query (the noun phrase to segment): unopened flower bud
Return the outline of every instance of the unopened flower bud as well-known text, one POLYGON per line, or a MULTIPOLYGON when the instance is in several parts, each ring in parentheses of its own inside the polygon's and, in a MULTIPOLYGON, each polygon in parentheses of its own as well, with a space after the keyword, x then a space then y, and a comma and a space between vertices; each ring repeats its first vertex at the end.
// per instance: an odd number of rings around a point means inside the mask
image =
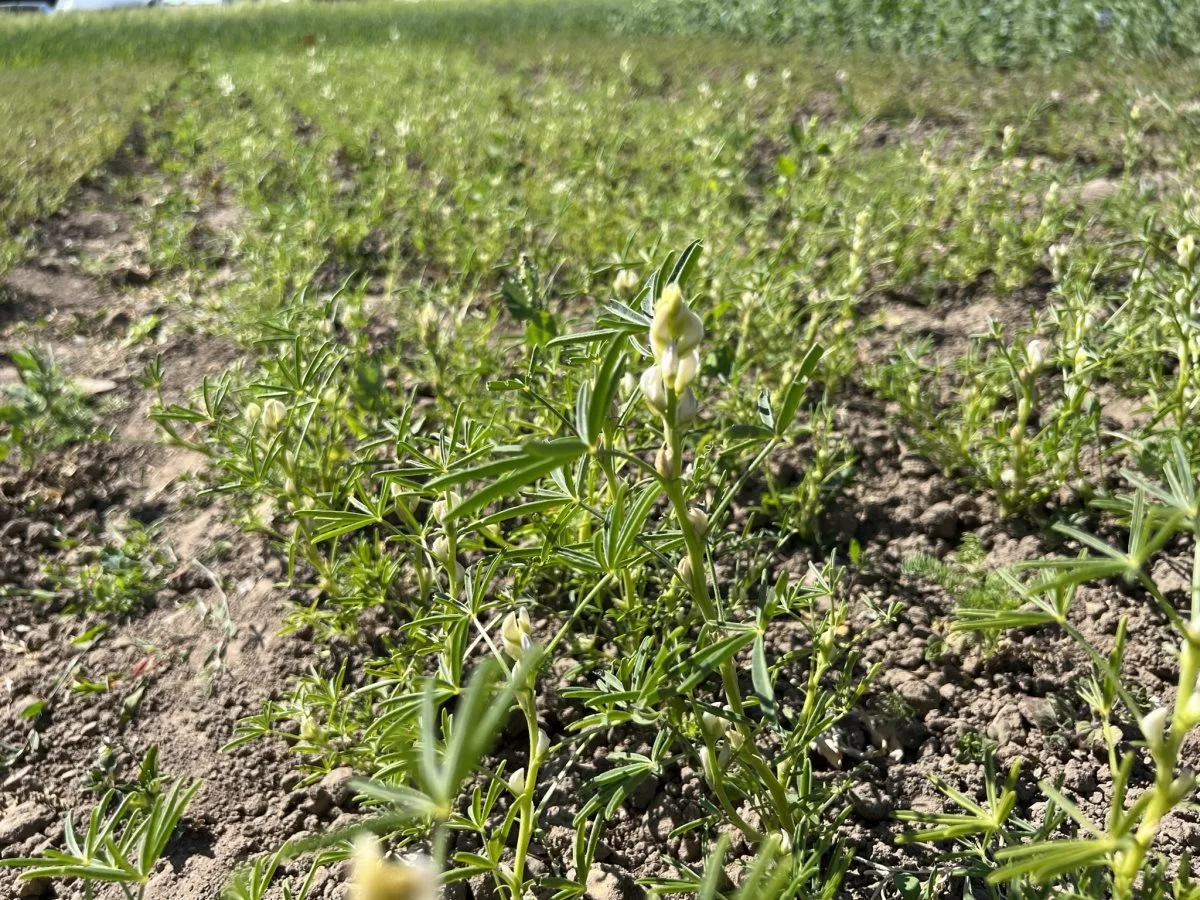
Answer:
POLYGON ((257 425, 262 415, 262 408, 257 402, 249 402, 243 410, 243 416, 246 422, 252 426, 257 425))
POLYGON ((683 356, 678 362, 673 380, 673 389, 678 394, 685 392, 694 380, 699 368, 700 361, 698 349, 683 356))
POLYGON ((389 860, 384 855, 374 834, 364 833, 355 838, 352 858, 351 879, 348 900, 434 900, 437 894, 437 876, 432 862, 424 858, 403 862, 389 860))
POLYGON ((716 740, 729 728, 730 724, 728 720, 720 716, 709 712, 704 712, 701 717, 701 725, 705 733, 712 739, 716 740))
POLYGON ((650 331, 650 340, 656 358, 661 358, 671 344, 675 344, 675 352, 680 356, 689 353, 699 345, 705 335, 702 320, 684 302, 681 289, 677 283, 672 282, 665 287, 656 305, 650 331))
POLYGON ((454 491, 450 491, 445 499, 439 499, 432 504, 431 513, 434 519, 440 524, 445 524, 447 513, 462 503, 462 497, 454 491))
POLYGON ((1170 785, 1170 795, 1173 804, 1181 802, 1190 796, 1196 787, 1197 779, 1196 773, 1189 769, 1183 771, 1170 785))
POLYGON ((1193 693, 1188 699, 1183 709, 1183 716, 1190 725, 1200 723, 1200 693, 1193 693))
POLYGON ((708 515, 701 509, 697 507, 693 507, 688 510, 687 515, 688 520, 694 530, 698 536, 703 536, 707 531, 709 522, 708 515))
POLYGON ((674 454, 667 445, 660 447, 656 454, 655 467, 660 476, 664 478, 670 478, 674 477, 674 454))
POLYGON ((443 535, 435 540, 431 552, 435 558, 444 564, 449 561, 450 553, 450 544, 447 536, 443 535))
POLYGON ((707 746, 699 749, 699 755, 703 773, 707 781, 714 783, 716 782, 715 771, 713 764, 712 758, 707 746))
POLYGON ((1194 644, 1200 644, 1200 619, 1193 619, 1185 626, 1185 634, 1188 640, 1194 644))
POLYGON ((653 365, 644 372, 640 381, 640 387, 646 402, 652 411, 663 416, 667 410, 667 398, 661 371, 657 365, 653 365))
POLYGON ((1166 707, 1157 707, 1145 715, 1141 720, 1139 724, 1147 743, 1154 750, 1162 744, 1168 713, 1166 707))
POLYGON ((538 731, 536 746, 536 755, 539 760, 544 758, 548 754, 550 746, 550 740, 546 732, 539 728, 538 731))
POLYGON ((678 576, 685 584, 690 585, 692 580, 694 570, 693 569, 690 557, 684 556, 679 562, 676 567, 676 572, 678 576))
POLYGON ((306 714, 301 720, 299 733, 302 740, 314 744, 324 742, 324 734, 323 730, 315 718, 306 714))
POLYGON ((690 386, 677 398, 676 409, 676 422, 681 425, 686 425, 695 419, 698 409, 698 405, 696 397, 690 386))
POLYGON ((742 732, 734 728, 730 727, 726 732, 726 736, 733 751, 740 751, 744 744, 745 738, 742 732))
POLYGON ((262 410, 262 421, 264 426, 269 430, 274 430, 280 426, 286 416, 287 410, 283 403, 276 398, 270 398, 264 404, 262 410))
POLYGON ((524 767, 520 767, 511 773, 506 782, 509 789, 514 795, 520 795, 524 792, 526 785, 526 775, 524 767))

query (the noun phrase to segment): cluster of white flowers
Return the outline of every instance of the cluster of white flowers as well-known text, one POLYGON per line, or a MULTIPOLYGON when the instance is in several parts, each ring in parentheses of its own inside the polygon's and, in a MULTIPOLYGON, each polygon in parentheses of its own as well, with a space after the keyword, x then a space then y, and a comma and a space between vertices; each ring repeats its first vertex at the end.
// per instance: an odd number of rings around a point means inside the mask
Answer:
POLYGON ((699 346, 704 336, 704 328, 701 319, 685 302, 679 284, 671 283, 665 287, 656 305, 649 333, 650 342, 655 361, 643 374, 640 381, 641 390, 649 407, 660 416, 667 417, 674 397, 675 424, 687 424, 696 416, 697 401, 691 386, 699 367, 699 346))

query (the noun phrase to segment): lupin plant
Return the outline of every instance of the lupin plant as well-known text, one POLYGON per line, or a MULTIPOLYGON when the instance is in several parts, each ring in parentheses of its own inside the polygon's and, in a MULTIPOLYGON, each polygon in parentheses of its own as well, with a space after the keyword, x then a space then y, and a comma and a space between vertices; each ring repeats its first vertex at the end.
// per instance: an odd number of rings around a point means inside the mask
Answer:
MULTIPOLYGON (((449 471, 425 486, 441 491, 485 478, 490 482, 446 511, 446 518, 472 522, 495 501, 515 502, 514 511, 564 504, 587 526, 576 529, 584 545, 562 558, 580 566, 579 573, 604 572, 548 646, 557 646, 581 611, 615 593, 615 611, 626 616, 640 609, 629 602, 646 591, 665 591, 628 655, 593 686, 563 692, 593 710, 573 726, 585 739, 617 725, 658 723, 660 731, 652 757, 639 756, 595 781, 596 793, 576 818, 581 834, 599 835, 598 826, 634 788, 675 754, 697 761, 721 814, 754 846, 769 840, 803 848, 797 859, 821 858, 829 848, 823 841, 805 847, 805 836, 833 796, 813 781, 807 749, 863 691, 871 678, 850 681, 854 650, 832 639, 845 625, 846 605, 837 595, 835 569, 813 570, 804 586, 766 578, 766 561, 755 564, 757 583, 722 585, 714 576, 714 560, 723 545, 722 527, 734 497, 748 478, 788 436, 821 351, 815 347, 796 362, 794 377, 774 405, 766 393, 759 400, 760 423, 727 430, 739 446, 762 441, 750 464, 714 492, 712 459, 698 456, 689 461, 689 436, 702 418, 698 385, 705 328, 683 291, 699 257, 698 244, 654 271, 635 297, 640 309, 614 300, 601 317, 601 329, 563 340, 601 345, 594 379, 580 387, 571 435, 507 451, 492 462, 449 471), (639 346, 649 358, 636 390, 659 424, 650 460, 634 454, 633 397, 623 411, 613 409, 625 357, 639 346), (766 639, 771 621, 781 616, 798 617, 811 630, 811 649, 769 661, 766 639), (781 708, 774 691, 780 673, 795 665, 806 668, 801 708, 781 708), (667 499, 672 527, 656 531, 646 519, 657 496, 667 499), (526 486, 554 472, 561 500, 543 491, 524 495, 526 486), (753 696, 745 693, 739 656, 748 650, 753 696), (659 564, 669 565, 674 586, 650 577, 659 564), (762 594, 749 621, 743 612, 750 590, 762 594), (719 700, 704 692, 708 675, 719 676, 719 700), (760 745, 769 735, 781 745, 769 759, 760 745), (590 545, 596 562, 583 565, 582 548, 590 545), (579 500, 569 501, 567 491, 583 491, 579 500), (717 498, 705 510, 704 494, 717 498)), ((500 872, 501 889, 517 891, 538 769, 548 741, 537 723, 531 690, 518 698, 530 737, 527 767, 507 781, 520 819, 516 861, 500 872)), ((535 627, 523 609, 505 615, 497 643, 507 657, 520 658, 535 627)), ((502 510, 483 519, 499 522, 510 517, 502 510)), ((620 276, 618 287, 629 293, 628 277, 620 276)))
POLYGON ((1175 811, 1195 801, 1197 774, 1182 750, 1200 723, 1200 549, 1194 552, 1189 602, 1181 613, 1147 571, 1158 553, 1177 536, 1185 535, 1200 548, 1200 497, 1197 479, 1182 443, 1176 441, 1161 484, 1134 473, 1124 472, 1134 491, 1104 503, 1129 531, 1126 549, 1113 548, 1088 532, 1060 524, 1057 530, 1080 546, 1079 556, 1030 562, 1038 577, 1021 578, 1018 571, 1002 573, 1010 588, 1024 603, 1014 609, 958 609, 955 629, 995 632, 1005 629, 1053 625, 1065 630, 1090 661, 1094 671, 1079 690, 1096 723, 1095 741, 1104 754, 1114 784, 1106 819, 1095 821, 1064 794, 1059 785, 1044 781, 1039 784, 1049 801, 1045 827, 1033 830, 1010 820, 1016 796, 983 809, 942 785, 948 796, 964 808, 965 815, 909 814, 906 818, 933 826, 909 837, 928 840, 1001 837, 987 881, 994 885, 1034 884, 1082 891, 1071 896, 1107 896, 1119 900, 1164 895, 1167 868, 1155 848, 1166 819, 1175 811), (1173 700, 1148 704, 1130 689, 1122 666, 1129 637, 1127 617, 1120 621, 1112 648, 1105 653, 1072 621, 1071 608, 1079 585, 1118 577, 1142 592, 1170 624, 1177 642, 1178 680, 1173 700), (1149 784, 1139 785, 1134 767, 1147 762, 1153 774, 1149 784), (1056 822, 1075 832, 1066 838, 1054 835, 1056 822), (1128 742, 1123 724, 1140 734, 1140 740, 1128 742))

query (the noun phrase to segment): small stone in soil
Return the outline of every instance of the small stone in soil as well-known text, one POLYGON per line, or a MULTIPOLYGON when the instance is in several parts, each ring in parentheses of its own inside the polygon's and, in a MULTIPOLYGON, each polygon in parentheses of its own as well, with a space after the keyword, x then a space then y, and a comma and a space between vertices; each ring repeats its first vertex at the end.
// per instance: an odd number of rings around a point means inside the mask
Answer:
POLYGON ((645 892, 636 882, 629 872, 615 865, 599 863, 592 866, 587 876, 585 897, 589 900, 642 900, 645 896, 645 892))
POLYGON ((341 767, 331 771, 323 777, 318 786, 317 794, 326 798, 331 806, 343 809, 353 806, 354 791, 349 782, 355 775, 354 769, 350 767, 341 767))
POLYGON ((876 784, 864 782, 856 785, 849 791, 848 798, 852 807, 859 817, 868 822, 879 822, 887 818, 891 811, 891 803, 876 784))
POLYGON ((1041 698, 1025 696, 1020 698, 1017 703, 1018 710, 1022 717, 1031 725, 1043 731, 1053 729, 1057 722, 1056 711, 1053 702, 1047 698, 1041 698))

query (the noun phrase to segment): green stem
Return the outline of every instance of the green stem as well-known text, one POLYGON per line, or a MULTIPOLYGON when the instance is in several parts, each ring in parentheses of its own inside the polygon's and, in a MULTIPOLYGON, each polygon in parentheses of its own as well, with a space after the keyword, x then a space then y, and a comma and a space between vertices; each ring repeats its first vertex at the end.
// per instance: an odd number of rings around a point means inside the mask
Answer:
POLYGON ((533 834, 536 819, 533 800, 540 761, 538 750, 538 741, 539 729, 536 716, 536 706, 532 690, 519 703, 525 715, 529 739, 529 751, 525 785, 517 801, 519 808, 519 828, 513 868, 514 891, 513 900, 521 900, 523 893, 523 877, 526 857, 533 834))
MULTIPOLYGON (((705 546, 701 535, 697 533, 688 516, 688 506, 680 476, 682 448, 679 432, 672 424, 675 420, 676 400, 673 392, 669 392, 666 425, 666 441, 671 453, 671 470, 664 479, 666 492, 684 540, 690 567, 690 593, 702 612, 706 625, 714 628, 719 626, 717 612, 709 593, 705 571, 705 546)), ((759 754, 752 734, 745 720, 744 705, 733 661, 726 658, 719 668, 729 708, 737 720, 737 729, 743 740, 737 757, 747 763, 767 786, 777 813, 784 827, 790 832, 794 826, 786 790, 759 754)))
POLYGON ((1200 648, 1185 635, 1180 660, 1180 669, 1177 695, 1169 725, 1159 744, 1150 748, 1157 772, 1151 798, 1132 837, 1132 844, 1118 855, 1114 873, 1114 900, 1129 900, 1133 895, 1133 887, 1162 821, 1172 810, 1176 802, 1172 789, 1183 740, 1189 730, 1185 707, 1195 690, 1197 677, 1200 672, 1200 648))

